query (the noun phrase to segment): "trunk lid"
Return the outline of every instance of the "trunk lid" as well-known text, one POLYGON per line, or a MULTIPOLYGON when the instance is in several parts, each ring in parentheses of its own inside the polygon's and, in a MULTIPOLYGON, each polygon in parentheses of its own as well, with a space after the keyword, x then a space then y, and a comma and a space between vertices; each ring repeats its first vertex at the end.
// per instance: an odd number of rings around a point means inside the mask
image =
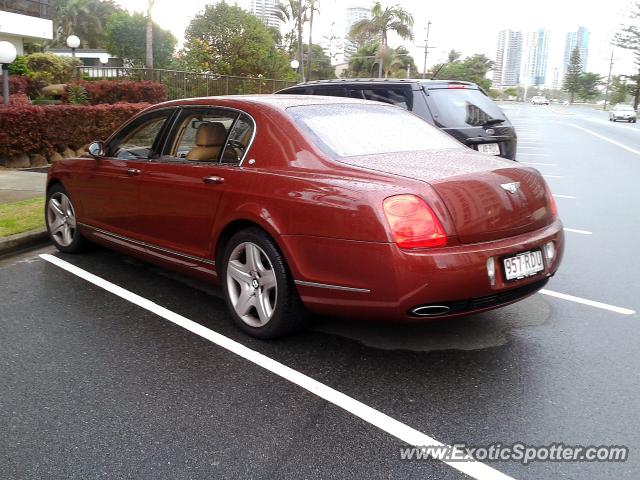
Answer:
POLYGON ((498 159, 464 149, 452 149, 439 151, 417 152, 405 152, 397 154, 345 158, 340 161, 359 167, 424 181, 433 187, 444 203, 453 221, 459 241, 463 243, 474 243, 512 236, 541 228, 553 221, 546 183, 538 171, 510 161, 498 159))

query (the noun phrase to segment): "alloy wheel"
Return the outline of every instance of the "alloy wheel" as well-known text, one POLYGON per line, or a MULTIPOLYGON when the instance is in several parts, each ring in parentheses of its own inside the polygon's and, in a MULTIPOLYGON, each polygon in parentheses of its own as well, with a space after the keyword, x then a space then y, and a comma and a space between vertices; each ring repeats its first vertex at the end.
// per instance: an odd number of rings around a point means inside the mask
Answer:
POLYGON ((49 199, 47 209, 47 221, 50 233, 56 243, 64 247, 68 247, 73 241, 75 236, 77 225, 75 212, 69 199, 63 192, 55 192, 49 199))
POLYGON ((233 250, 229 258, 226 270, 226 278, 230 301, 238 316, 248 325, 252 327, 261 327, 268 323, 272 317, 275 309, 277 298, 277 284, 276 277, 271 261, 262 248, 251 242, 244 242, 237 245, 233 250))

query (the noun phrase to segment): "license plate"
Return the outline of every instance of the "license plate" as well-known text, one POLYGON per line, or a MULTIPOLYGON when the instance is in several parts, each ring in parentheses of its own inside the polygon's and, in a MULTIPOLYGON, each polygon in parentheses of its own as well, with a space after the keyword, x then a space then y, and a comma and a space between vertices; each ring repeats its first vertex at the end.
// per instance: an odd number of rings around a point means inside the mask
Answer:
POLYGON ((536 250, 523 253, 503 259, 503 263, 506 281, 520 279, 534 275, 539 272, 544 270, 544 264, 541 250, 536 250))
POLYGON ((479 144, 477 145, 478 149, 479 152, 492 155, 499 155, 500 153, 500 149, 498 144, 496 143, 487 143, 485 144, 479 144))

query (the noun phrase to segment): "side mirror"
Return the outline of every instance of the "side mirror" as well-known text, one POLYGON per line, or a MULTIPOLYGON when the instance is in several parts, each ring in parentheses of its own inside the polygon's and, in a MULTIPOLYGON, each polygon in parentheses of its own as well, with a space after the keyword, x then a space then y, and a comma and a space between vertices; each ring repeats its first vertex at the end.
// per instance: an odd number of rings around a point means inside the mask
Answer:
POLYGON ((105 152, 104 151, 104 147, 103 143, 99 141, 96 141, 91 143, 88 147, 88 152, 91 156, 95 158, 104 156, 105 152))

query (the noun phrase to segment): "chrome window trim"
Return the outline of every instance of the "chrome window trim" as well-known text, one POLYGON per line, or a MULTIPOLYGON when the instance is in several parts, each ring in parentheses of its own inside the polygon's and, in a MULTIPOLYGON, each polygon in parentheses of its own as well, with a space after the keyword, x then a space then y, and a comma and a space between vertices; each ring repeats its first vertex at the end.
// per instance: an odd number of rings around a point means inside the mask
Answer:
POLYGON ((370 293, 370 289, 350 287, 336 285, 319 283, 299 280, 295 280, 294 283, 297 285, 313 287, 338 290, 343 291, 363 293, 370 293))
POLYGON ((90 229, 108 236, 114 238, 136 245, 157 250, 163 252, 176 256, 185 258, 207 264, 215 266, 215 261, 200 257, 190 255, 168 249, 149 243, 133 239, 110 232, 84 223, 78 222, 80 226, 90 229))

